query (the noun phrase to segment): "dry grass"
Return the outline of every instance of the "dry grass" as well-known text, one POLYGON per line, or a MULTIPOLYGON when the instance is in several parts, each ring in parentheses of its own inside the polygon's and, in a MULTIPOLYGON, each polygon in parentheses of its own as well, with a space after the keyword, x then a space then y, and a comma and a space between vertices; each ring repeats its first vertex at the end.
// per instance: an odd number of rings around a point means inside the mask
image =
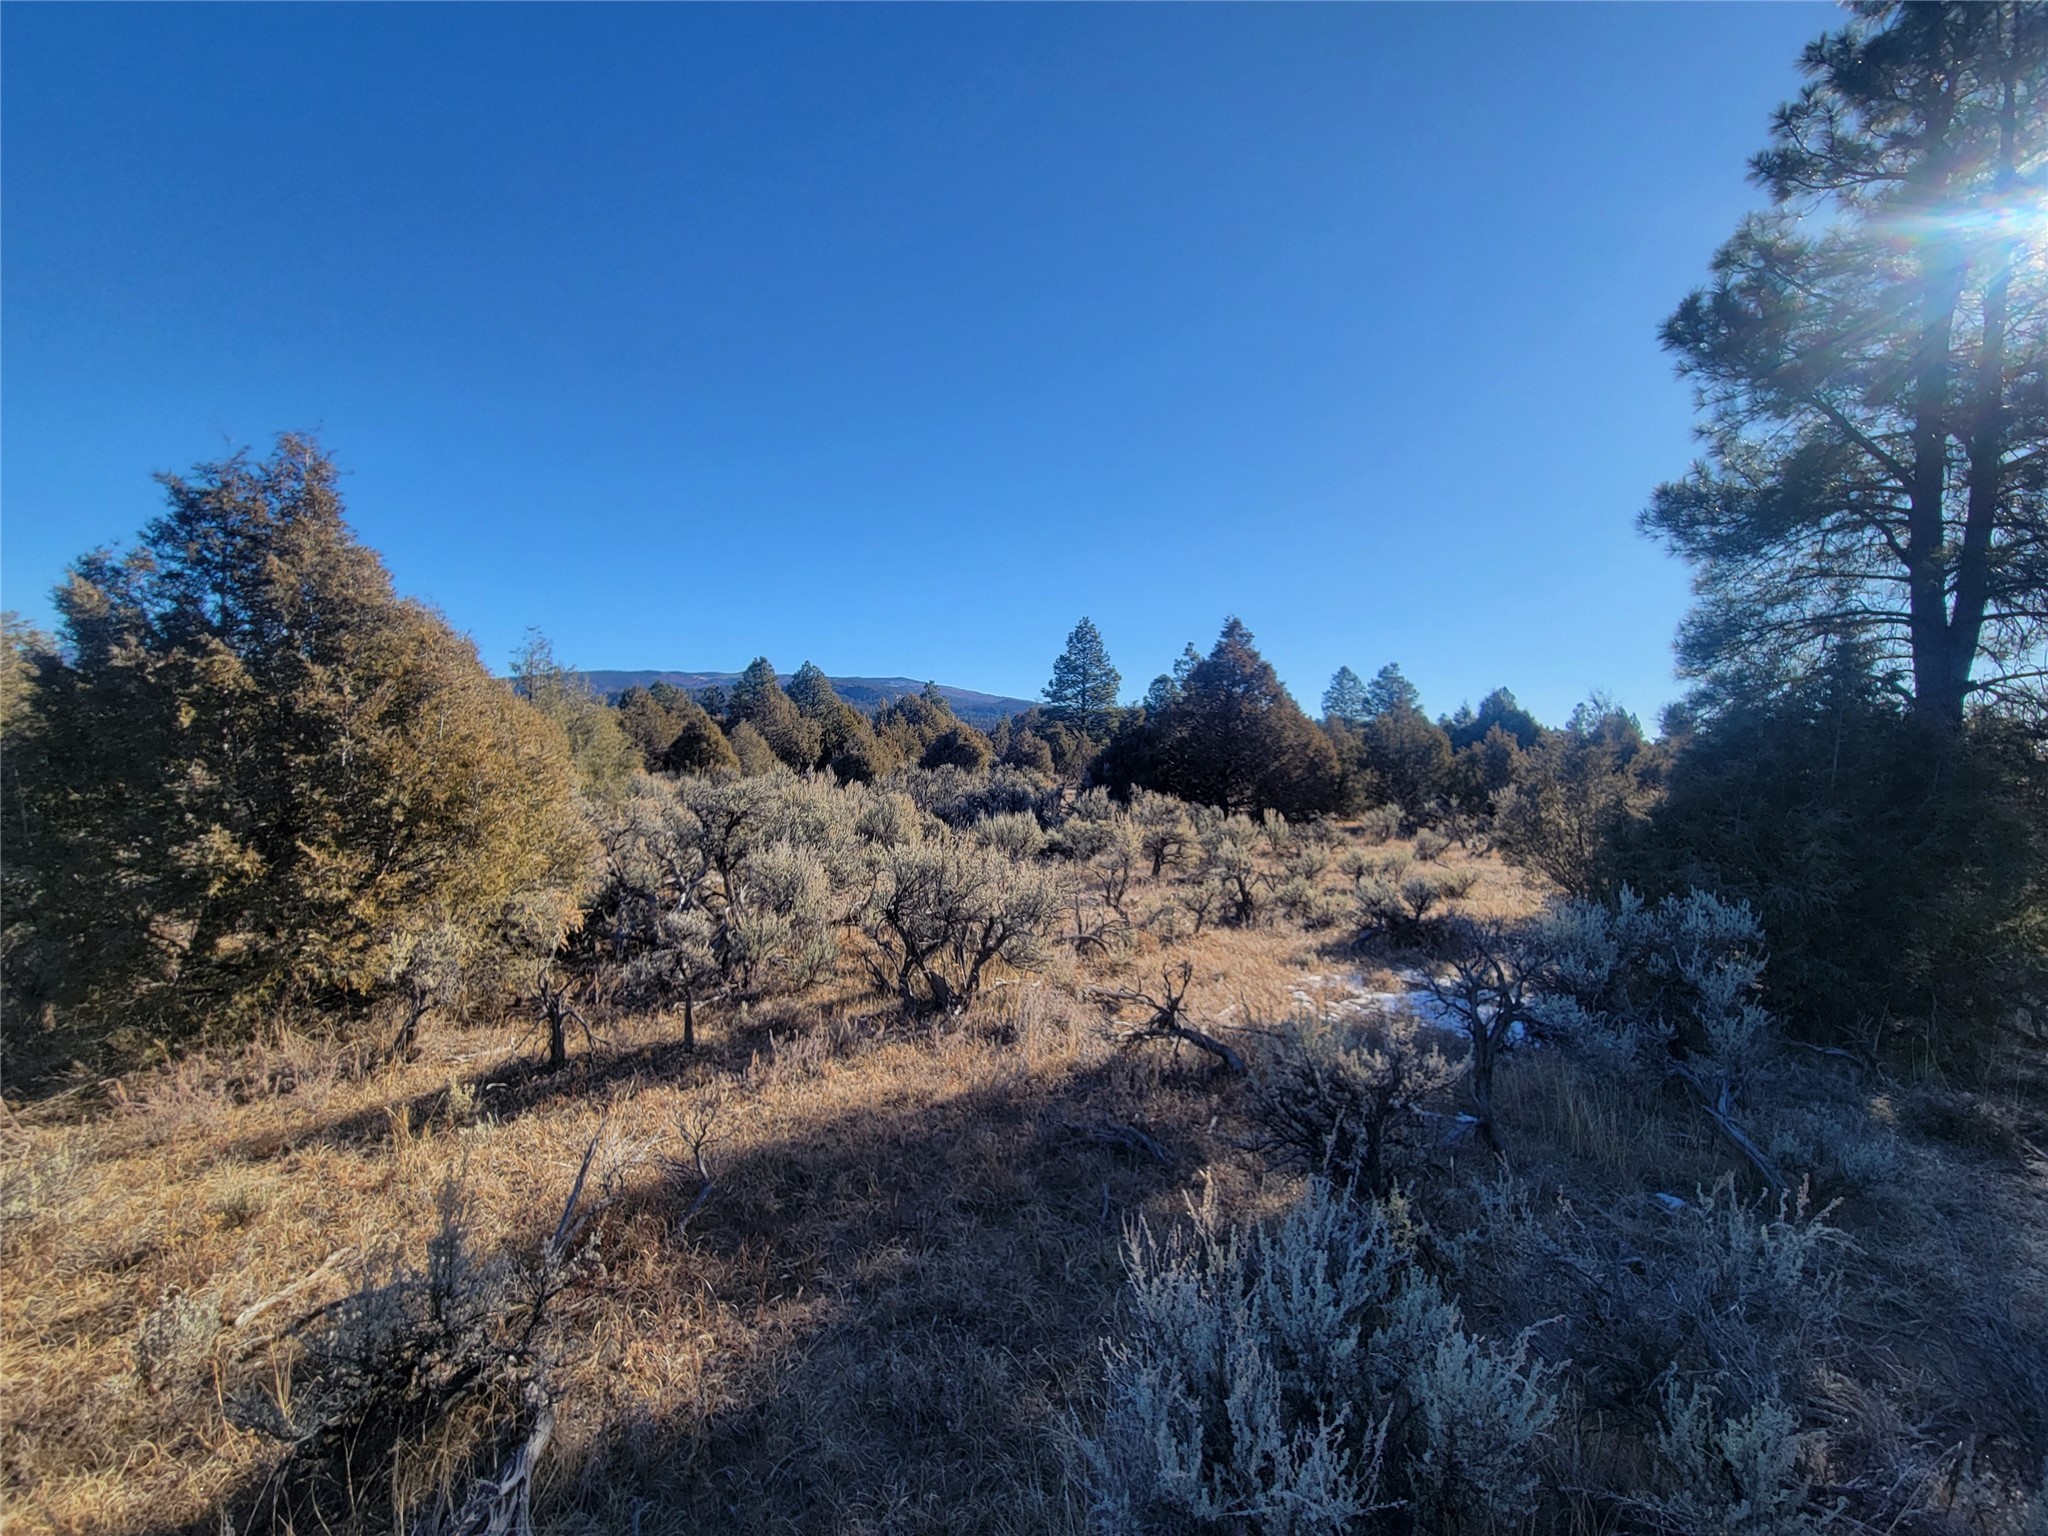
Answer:
MULTIPOLYGON (((416 1061, 363 1071, 323 1041, 287 1036, 232 1060, 196 1060, 9 1115, 0 1149, 0 1476, 10 1533, 211 1530, 276 1460, 276 1444, 229 1424, 224 1408, 239 1392, 290 1387, 289 1324, 394 1253, 419 1254, 451 1174, 468 1190, 484 1247, 517 1256, 538 1250, 590 1138, 602 1138, 601 1273, 565 1300, 560 1423, 537 1490, 540 1524, 556 1531, 1054 1532, 1081 1528, 1070 1485, 1068 1415, 1088 1410, 1120 1292, 1119 1235, 1135 1214, 1170 1222, 1206 1181, 1235 1216, 1274 1209, 1294 1187, 1245 1150, 1240 1088, 1163 1043, 1122 1050, 1093 989, 1151 990, 1166 962, 1190 961, 1196 1017, 1221 1034, 1339 999, 1363 967, 1367 989, 1392 986, 1393 972, 1346 950, 1347 929, 1270 925, 1165 944, 1151 931, 1040 978, 1008 977, 969 1019, 915 1024, 879 1004, 850 967, 804 1000, 700 1015, 700 1049, 682 1052, 679 1021, 652 1015, 612 1021, 601 1047, 549 1078, 522 1024, 433 1031, 416 1061), (1171 1155, 1166 1164, 1100 1133, 1137 1127, 1171 1155), (701 1133, 715 1188, 704 1199, 689 1145, 701 1133)), ((1843 1422, 1914 1443, 2007 1432, 2048 1409, 2048 1364, 2031 1353, 2048 1333, 2048 1165, 2023 1151, 1946 1147, 1924 1137, 1838 1181, 1874 1281, 1853 1300, 1869 1357, 1889 1359, 1899 1388, 1879 1401, 1844 1377, 1843 1422), (1925 1324, 1946 1309, 1960 1321, 1932 1339, 1925 1324)), ((1539 1197, 1618 1202, 1709 1185, 1731 1160, 1681 1101, 1651 1103, 1553 1053, 1531 1052, 1504 1068, 1497 1098, 1506 1140, 1539 1197)), ((1499 861, 1450 850, 1438 865, 1475 873, 1467 910, 1510 917, 1533 910, 1537 892, 1499 861)), ((400 1468, 400 1498, 423 1499, 460 1455, 458 1424, 400 1468)), ((1834 1097, 1880 1126, 1911 1115, 1843 1088, 1834 1097)))
MULTIPOLYGON (((591 1136, 602 1134, 618 1188, 601 1224, 602 1278, 570 1302, 560 1424, 539 1493, 546 1524, 564 1530, 666 1529, 1040 1531, 1072 1527, 1062 1416, 1086 1401, 1121 1280, 1118 1238, 1134 1213, 1170 1221, 1206 1179, 1238 1210, 1279 1198, 1257 1161, 1234 1147, 1236 1089, 1164 1044, 1123 1051, 1092 988, 1147 990, 1168 958, 1192 961, 1198 1014, 1219 1030, 1284 1014, 1334 937, 1278 927, 1209 930, 1168 947, 1150 934, 1045 978, 1013 978, 968 1020, 913 1026, 879 1005, 849 968, 805 1000, 701 1017, 699 1051, 681 1052, 678 1022, 657 1015, 612 1021, 601 1048, 548 1078, 523 1025, 437 1030, 413 1062, 360 1071, 326 1042, 290 1035, 232 1059, 197 1059, 14 1116, 0 1165, 0 1370, 9 1528, 26 1533, 208 1529, 276 1457, 275 1445, 226 1421, 235 1394, 289 1382, 288 1325, 393 1255, 420 1253, 451 1173, 467 1188, 484 1246, 517 1255, 537 1249, 591 1136), (1107 1125, 1139 1127, 1171 1153, 1171 1167, 1094 1134, 1107 1125), (707 1122, 714 1191, 683 1227, 700 1187, 686 1144, 707 1122)), ((423 1493, 437 1466, 431 1446, 406 1471, 423 1493)))

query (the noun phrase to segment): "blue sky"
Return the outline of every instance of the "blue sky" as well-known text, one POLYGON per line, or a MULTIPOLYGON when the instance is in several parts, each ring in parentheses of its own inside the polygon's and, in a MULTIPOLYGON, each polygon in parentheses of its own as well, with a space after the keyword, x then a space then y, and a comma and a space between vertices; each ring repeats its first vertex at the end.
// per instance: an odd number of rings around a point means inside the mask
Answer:
POLYGON ((1743 178, 1807 39, 1841 20, 1823 5, 1066 6, 10 6, 0 16, 0 597, 36 618, 71 557, 132 535, 161 505, 150 475, 311 428, 342 464, 352 521, 408 592, 436 602, 500 669, 526 625, 542 625, 564 657, 586 666, 739 668, 752 656, 1035 695, 1076 616, 1095 618, 1132 694, 1235 611, 1309 708, 1340 662, 1365 674, 1397 658, 1437 712, 1505 683, 1548 720, 1598 686, 1649 716, 1675 692, 1668 642, 1686 601, 1686 573, 1633 530, 1637 508, 1693 456, 1691 402, 1654 333, 1758 195, 1743 178))

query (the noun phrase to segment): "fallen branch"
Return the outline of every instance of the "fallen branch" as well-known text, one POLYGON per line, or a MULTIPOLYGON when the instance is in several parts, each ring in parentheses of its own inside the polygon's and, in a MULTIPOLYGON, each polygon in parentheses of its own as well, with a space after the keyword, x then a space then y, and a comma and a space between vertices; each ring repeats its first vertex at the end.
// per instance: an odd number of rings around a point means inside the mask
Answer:
POLYGON ((1175 1160, 1172 1154, 1154 1138, 1138 1128, 1117 1122, 1104 1122, 1085 1126, 1067 1122, 1063 1128, 1076 1137, 1095 1145, 1115 1147, 1148 1157, 1167 1167, 1173 1166, 1175 1160))
POLYGON ((237 1315, 230 1327, 234 1330, 240 1330, 280 1304, 309 1288, 356 1252, 356 1248, 352 1245, 337 1250, 313 1270, 274 1293, 247 1306, 237 1315))
POLYGON ((415 1536, 531 1536, 530 1500, 534 1471, 551 1438, 554 1425, 554 1408, 545 1388, 531 1383, 525 1396, 530 1417, 526 1431, 501 1463, 496 1475, 479 1477, 464 1502, 445 1519, 430 1521, 415 1528, 415 1536))
POLYGON ((1764 1152, 1728 1115, 1728 1090, 1724 1084, 1718 1096, 1709 1093, 1705 1085, 1689 1066, 1674 1062, 1669 1065, 1669 1074, 1685 1082, 1693 1091, 1696 1099, 1720 1132, 1745 1158, 1771 1188, 1788 1189, 1789 1183, 1764 1152))
POLYGON ((1153 1010, 1148 1022, 1123 1036, 1122 1043, 1127 1047, 1149 1040, 1167 1039, 1187 1043, 1217 1058, 1232 1076, 1246 1075, 1248 1068, 1242 1056, 1231 1046, 1184 1021, 1185 998, 1192 976, 1192 963, 1184 961, 1177 968, 1169 967, 1162 972, 1163 999, 1132 990, 1091 989, 1095 996, 1112 1006, 1135 1003, 1153 1010))

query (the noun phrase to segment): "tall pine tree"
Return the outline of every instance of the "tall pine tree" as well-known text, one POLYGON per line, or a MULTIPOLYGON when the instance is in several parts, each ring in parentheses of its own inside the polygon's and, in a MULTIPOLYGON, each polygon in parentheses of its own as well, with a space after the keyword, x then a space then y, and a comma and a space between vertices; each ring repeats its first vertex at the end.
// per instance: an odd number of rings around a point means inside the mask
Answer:
POLYGON ((1366 685, 1349 666, 1345 664, 1334 674, 1322 700, 1325 720, 1357 723, 1369 718, 1366 685))
POLYGON ((1721 697, 1798 687, 1842 641, 1853 642, 1924 721, 1953 732, 1973 698, 2036 706, 2048 695, 2048 393, 2040 385, 2048 360, 2048 228, 2040 204, 2048 137, 2048 11, 2037 4, 1864 4, 1850 27, 1810 44, 1801 63, 1811 83, 1776 115, 1772 145, 1751 164, 1773 207, 1748 221, 1715 257, 1712 284, 1685 299, 1662 333, 1706 411, 1707 456, 1685 479, 1659 487, 1641 522, 1697 567, 1698 605, 1680 633, 1680 665, 1721 697))
POLYGON ((1111 662, 1098 628, 1085 615, 1069 634, 1063 653, 1055 660, 1052 677, 1043 694, 1053 718, 1069 721, 1087 737, 1099 739, 1106 734, 1114 715, 1121 676, 1111 662))

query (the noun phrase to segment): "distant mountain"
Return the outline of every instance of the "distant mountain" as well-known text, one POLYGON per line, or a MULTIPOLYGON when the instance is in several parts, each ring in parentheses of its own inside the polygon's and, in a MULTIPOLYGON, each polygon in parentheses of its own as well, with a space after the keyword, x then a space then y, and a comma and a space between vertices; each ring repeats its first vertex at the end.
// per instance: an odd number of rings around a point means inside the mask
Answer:
MULTIPOLYGON (((692 693, 710 686, 729 686, 740 674, 729 672, 590 670, 580 674, 596 692, 610 700, 628 688, 663 682, 692 693)), ((961 720, 984 729, 1033 706, 1033 701, 942 685, 938 689, 961 720)), ((924 690, 924 682, 902 677, 879 678, 831 677, 832 686, 847 703, 871 715, 895 699, 924 690)), ((779 674, 779 681, 787 682, 791 674, 779 674)))

